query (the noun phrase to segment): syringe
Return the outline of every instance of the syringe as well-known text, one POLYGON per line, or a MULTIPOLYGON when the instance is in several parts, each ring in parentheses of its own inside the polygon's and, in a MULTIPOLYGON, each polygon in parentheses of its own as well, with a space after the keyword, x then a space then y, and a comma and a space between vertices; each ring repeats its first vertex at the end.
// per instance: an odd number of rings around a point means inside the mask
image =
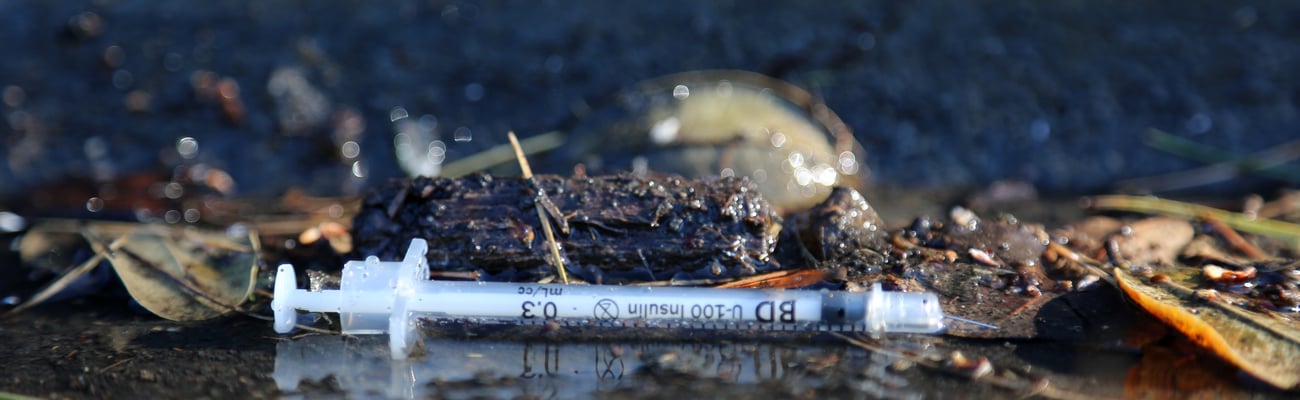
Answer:
POLYGON ((363 261, 346 262, 338 290, 311 291, 298 289, 292 265, 281 265, 277 272, 272 306, 277 333, 290 333, 296 323, 296 309, 339 313, 343 334, 370 334, 389 333, 393 358, 405 358, 417 338, 417 317, 504 322, 518 324, 553 323, 582 326, 686 327, 691 328, 805 331, 865 332, 877 335, 887 332, 914 333, 938 333, 944 329, 944 317, 937 296, 932 293, 884 292, 877 282, 869 292, 623 286, 451 281, 430 281, 426 258, 427 244, 423 239, 413 239, 403 262, 382 262, 372 256, 363 261))

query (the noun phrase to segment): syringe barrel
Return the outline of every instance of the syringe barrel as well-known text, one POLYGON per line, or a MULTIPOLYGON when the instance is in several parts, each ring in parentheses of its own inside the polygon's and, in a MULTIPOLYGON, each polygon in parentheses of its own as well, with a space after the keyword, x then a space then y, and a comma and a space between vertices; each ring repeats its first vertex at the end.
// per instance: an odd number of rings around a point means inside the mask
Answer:
POLYGON ((479 282, 427 281, 426 242, 416 239, 402 262, 380 262, 376 257, 346 263, 339 290, 313 292, 297 289, 292 265, 279 266, 273 304, 276 331, 286 333, 292 330, 297 309, 339 313, 343 332, 356 334, 389 332, 395 357, 405 356, 415 337, 413 317, 493 320, 506 322, 533 323, 554 321, 580 325, 597 324, 700 327, 705 328, 744 328, 781 330, 862 331, 878 334, 889 332, 912 333, 937 333, 943 330, 943 315, 937 296, 931 293, 884 292, 877 282, 869 292, 625 286, 479 282))
POLYGON ((696 322, 730 322, 785 323, 818 322, 822 317, 822 293, 815 291, 796 291, 661 287, 563 285, 545 284, 478 282, 450 282, 433 281, 422 283, 407 305, 411 311, 428 313, 432 317, 442 316, 532 320, 573 319, 596 321, 627 320, 688 320, 696 322))
POLYGON ((515 283, 430 281, 420 283, 409 299, 408 311, 423 313, 430 317, 514 319, 524 322, 552 320, 563 320, 588 322, 645 321, 674 321, 699 326, 711 324, 738 325, 786 330, 807 329, 919 333, 933 333, 943 330, 942 313, 933 294, 884 292, 877 286, 870 292, 740 289, 680 287, 597 286, 515 283))
POLYGON ((916 293, 889 291, 880 290, 880 285, 876 284, 869 294, 867 324, 873 331, 899 333, 938 333, 944 329, 944 318, 937 295, 933 293, 916 293))

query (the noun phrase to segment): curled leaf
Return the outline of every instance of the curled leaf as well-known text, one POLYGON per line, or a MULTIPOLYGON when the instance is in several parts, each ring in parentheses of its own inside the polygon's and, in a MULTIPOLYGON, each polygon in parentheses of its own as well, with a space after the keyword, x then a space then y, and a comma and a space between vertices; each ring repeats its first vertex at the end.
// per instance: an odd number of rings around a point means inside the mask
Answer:
POLYGON ((229 236, 226 232, 205 231, 193 228, 179 228, 155 225, 143 225, 125 228, 126 241, 115 251, 107 249, 98 237, 113 236, 124 228, 117 224, 101 226, 91 225, 86 236, 97 251, 107 258, 131 295, 138 303, 158 316, 175 321, 193 321, 210 319, 233 312, 252 293, 258 244, 252 235, 229 236))
POLYGON ((1300 345, 1300 331, 1293 326, 1277 321, 1271 316, 1253 314, 1218 299, 1211 293, 1194 291, 1163 276, 1150 282, 1132 275, 1120 268, 1115 268, 1112 272, 1120 288, 1126 296, 1156 318, 1183 334, 1192 342, 1260 380, 1283 389, 1300 388, 1300 345))

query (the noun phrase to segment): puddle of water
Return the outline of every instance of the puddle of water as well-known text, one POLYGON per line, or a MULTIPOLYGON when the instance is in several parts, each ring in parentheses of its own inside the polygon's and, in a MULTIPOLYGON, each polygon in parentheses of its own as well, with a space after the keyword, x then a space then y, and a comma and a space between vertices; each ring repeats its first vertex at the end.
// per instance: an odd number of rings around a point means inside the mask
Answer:
MULTIPOLYGON (((557 398, 588 397, 625 389, 644 389, 648 369, 659 368, 660 372, 688 374, 694 379, 709 379, 730 384, 745 384, 796 380, 808 374, 799 367, 809 360, 830 356, 868 358, 865 350, 840 346, 794 346, 776 343, 735 344, 727 343, 511 341, 471 339, 425 338, 423 355, 406 360, 391 360, 386 335, 361 337, 313 336, 279 342, 277 348, 273 379, 284 394, 311 397, 314 389, 300 388, 304 383, 333 381, 337 388, 352 397, 423 398, 440 392, 440 385, 470 383, 456 388, 457 392, 468 396, 557 398)), ((893 360, 879 360, 880 371, 893 360)), ((893 377, 893 381, 907 383, 902 377, 893 377)))

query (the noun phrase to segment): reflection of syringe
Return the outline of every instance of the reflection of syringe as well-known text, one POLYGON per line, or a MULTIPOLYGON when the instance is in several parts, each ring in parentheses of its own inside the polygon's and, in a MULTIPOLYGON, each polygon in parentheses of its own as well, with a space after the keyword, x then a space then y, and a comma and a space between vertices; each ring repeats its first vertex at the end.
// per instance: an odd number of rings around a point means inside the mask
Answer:
POLYGON ((339 290, 311 291, 297 289, 293 266, 281 265, 277 272, 273 304, 276 332, 290 333, 296 320, 296 309, 339 313, 343 332, 353 334, 389 333, 392 356, 404 359, 416 339, 416 316, 520 324, 551 323, 574 326, 679 327, 713 329, 862 332, 938 333, 944 329, 943 314, 936 295, 929 293, 884 292, 877 283, 869 292, 652 287, 448 281, 430 281, 426 258, 427 244, 423 239, 413 239, 403 262, 380 262, 376 257, 345 263, 339 290))

